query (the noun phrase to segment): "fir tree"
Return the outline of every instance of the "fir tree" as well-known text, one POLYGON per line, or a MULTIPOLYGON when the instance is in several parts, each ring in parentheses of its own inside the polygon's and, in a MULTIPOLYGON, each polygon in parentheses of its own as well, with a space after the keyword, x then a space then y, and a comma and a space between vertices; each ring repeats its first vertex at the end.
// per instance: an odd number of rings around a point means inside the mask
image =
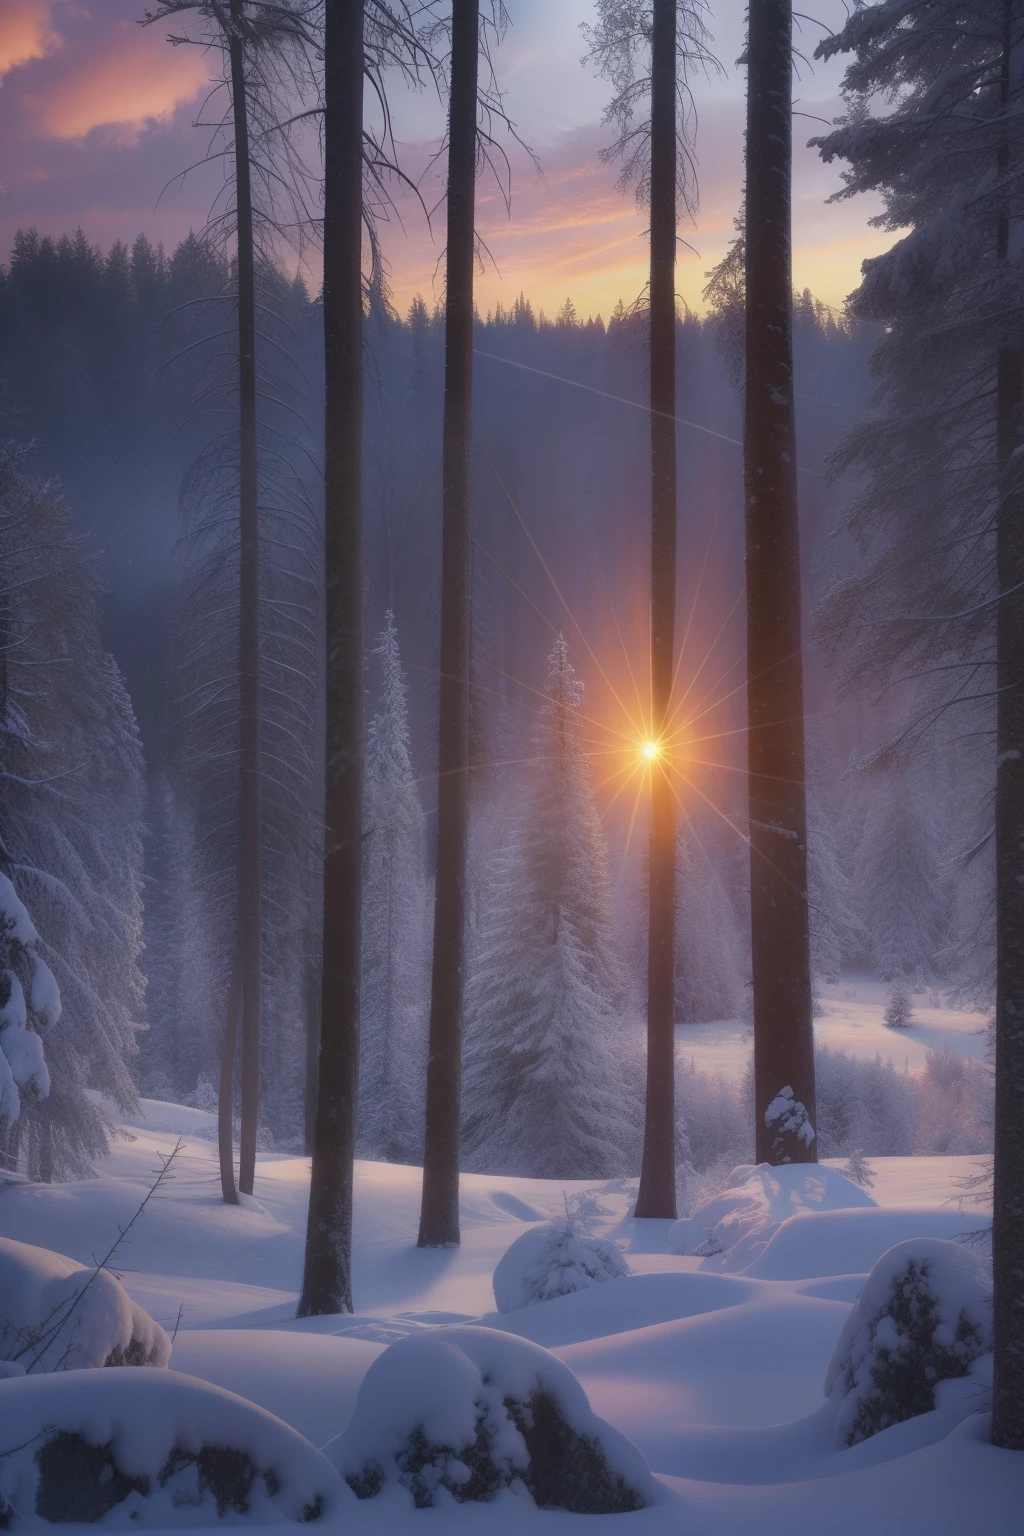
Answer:
POLYGON ((634 1138, 630 1097, 623 1080, 617 977, 611 965, 610 895, 606 847, 580 734, 579 708, 583 694, 560 636, 548 658, 547 701, 539 719, 535 758, 504 850, 495 861, 467 1003, 465 1144, 472 1166, 523 1175, 567 1178, 609 1176, 629 1168, 634 1138))
POLYGON ((364 828, 361 1051, 358 1128, 358 1144, 362 1156, 390 1159, 410 1158, 418 1154, 422 1137, 421 1080, 424 1068, 425 924, 427 904, 423 856, 423 816, 410 763, 406 687, 393 614, 389 613, 373 655, 378 659, 380 682, 377 710, 368 723, 364 799, 364 828))
POLYGON ((884 1017, 886 1026, 893 1029, 908 1028, 912 1021, 911 998, 909 990, 903 977, 899 976, 893 981, 884 1017))

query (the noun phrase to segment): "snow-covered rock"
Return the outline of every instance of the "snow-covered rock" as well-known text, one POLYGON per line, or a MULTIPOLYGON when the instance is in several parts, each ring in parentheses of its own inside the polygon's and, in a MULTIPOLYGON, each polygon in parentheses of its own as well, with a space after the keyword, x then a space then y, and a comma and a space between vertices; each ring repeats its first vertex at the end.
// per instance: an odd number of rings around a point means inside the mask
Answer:
POLYGON ((540 1346, 486 1327, 452 1326, 411 1335, 394 1344, 374 1362, 363 1381, 349 1428, 324 1449, 359 1498, 373 1498, 389 1485, 405 1488, 416 1507, 489 1500, 505 1489, 530 1497, 537 1506, 562 1508, 579 1513, 612 1513, 639 1509, 656 1500, 656 1487, 643 1457, 631 1442, 593 1414, 583 1387, 566 1365, 540 1346))
POLYGON ((15 1531, 37 1519, 56 1523, 97 1521, 115 1511, 117 1524, 164 1529, 185 1524, 208 1526, 218 1518, 247 1516, 259 1522, 304 1521, 335 1513, 352 1498, 333 1467, 308 1441, 273 1415, 235 1395, 180 1373, 114 1369, 100 1373, 70 1372, 0 1381, 0 1448, 4 1449, 2 1488, 7 1508, 0 1507, 0 1525, 15 1531))
POLYGON ((61 1253, 0 1237, 0 1362, 8 1362, 27 1374, 116 1365, 167 1367, 172 1344, 165 1331, 130 1298, 111 1272, 87 1267, 61 1253))
POLYGON ((862 1188, 836 1170, 820 1164, 790 1164, 777 1167, 765 1164, 754 1166, 742 1165, 732 1171, 729 1187, 697 1208, 691 1216, 675 1223, 669 1231, 668 1253, 701 1256, 709 1268, 732 1273, 742 1271, 757 1259, 782 1223, 796 1216, 828 1210, 874 1207, 876 1203, 862 1188))
POLYGON ((846 1322, 826 1374, 825 1391, 835 1404, 837 1441, 851 1446, 897 1423, 932 1411, 936 1406, 936 1384, 968 1376, 973 1364, 992 1350, 992 1283, 990 1262, 962 1244, 936 1239, 914 1238, 897 1244, 880 1257, 867 1279, 846 1322))
POLYGON ((493 1279, 496 1308, 499 1313, 515 1312, 529 1306, 587 1289, 595 1284, 627 1276, 630 1272, 625 1256, 613 1240, 584 1234, 572 1218, 557 1218, 551 1222, 528 1230, 513 1242, 497 1265, 493 1279))

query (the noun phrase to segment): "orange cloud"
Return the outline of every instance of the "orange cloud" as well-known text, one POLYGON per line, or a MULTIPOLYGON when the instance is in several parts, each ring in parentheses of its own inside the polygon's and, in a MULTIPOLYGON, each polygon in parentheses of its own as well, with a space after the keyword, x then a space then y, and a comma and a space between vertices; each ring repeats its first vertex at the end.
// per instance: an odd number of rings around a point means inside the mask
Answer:
POLYGON ((79 139, 97 127, 116 127, 138 133, 148 121, 168 119, 178 107, 194 99, 209 82, 217 61, 202 49, 190 47, 171 48, 157 30, 142 30, 132 23, 123 23, 111 29, 98 50, 45 95, 39 91, 27 97, 26 105, 35 117, 39 131, 54 139, 79 139))
POLYGON ((50 8, 48 0, 4 0, 0 12, 0 80, 11 70, 34 59, 44 57, 59 41, 50 23, 50 8))

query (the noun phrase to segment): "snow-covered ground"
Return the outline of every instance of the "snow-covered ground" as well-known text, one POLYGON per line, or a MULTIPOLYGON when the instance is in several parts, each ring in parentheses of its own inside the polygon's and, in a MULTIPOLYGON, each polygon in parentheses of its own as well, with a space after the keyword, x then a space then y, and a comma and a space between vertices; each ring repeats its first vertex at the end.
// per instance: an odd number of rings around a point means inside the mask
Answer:
MULTIPOLYGON (((865 1060, 880 1056, 900 1070, 923 1071, 929 1051, 944 1049, 978 1061, 985 1057, 987 1015, 951 1006, 947 995, 940 990, 921 991, 912 996, 912 1023, 899 1031, 888 1028, 883 1020, 889 992, 887 985, 868 975, 846 974, 837 985, 821 987, 814 1020, 816 1042, 865 1060)), ((719 1072, 737 1081, 744 1074, 752 1047, 752 1032, 749 1022, 730 1020, 677 1026, 677 1050, 704 1072, 719 1072)))
POLYGON ((229 1209, 220 1201, 211 1116, 148 1101, 145 1121, 129 1129, 92 1181, 48 1187, 17 1183, 0 1190, 0 1235, 57 1249, 85 1263, 104 1252, 133 1213, 180 1130, 185 1138, 172 1172, 118 1254, 118 1271, 129 1294, 174 1334, 172 1367, 253 1400, 320 1446, 344 1431, 362 1378, 388 1342, 436 1324, 480 1319, 554 1349, 582 1381, 595 1411, 636 1442, 663 1483, 662 1502, 637 1514, 587 1517, 529 1510, 511 1497, 447 1512, 406 1510, 372 1500, 345 1512, 344 1528, 392 1533, 442 1530, 555 1532, 586 1518, 634 1526, 639 1533, 713 1529, 721 1536, 757 1529, 762 1536, 819 1526, 841 1536, 869 1527, 876 1533, 1017 1532, 1024 1500, 1024 1458, 983 1444, 975 1418, 953 1426, 941 1410, 847 1450, 834 1449, 821 1416, 826 1367, 861 1282, 858 1278, 889 1245, 909 1235, 952 1236, 983 1224, 983 1213, 960 1210, 961 1182, 978 1164, 970 1158, 874 1159, 879 1207, 806 1213, 745 1273, 716 1273, 713 1262, 667 1254, 669 1223, 632 1220, 628 1188, 604 1187, 597 1229, 624 1244, 632 1275, 499 1317, 490 1286, 495 1265, 526 1225, 564 1211, 565 1197, 585 1185, 469 1175, 463 1179, 463 1244, 457 1251, 415 1249, 420 1179, 416 1168, 367 1163, 357 1166, 355 1317, 295 1321, 309 1166, 301 1157, 260 1157, 255 1202, 229 1209))

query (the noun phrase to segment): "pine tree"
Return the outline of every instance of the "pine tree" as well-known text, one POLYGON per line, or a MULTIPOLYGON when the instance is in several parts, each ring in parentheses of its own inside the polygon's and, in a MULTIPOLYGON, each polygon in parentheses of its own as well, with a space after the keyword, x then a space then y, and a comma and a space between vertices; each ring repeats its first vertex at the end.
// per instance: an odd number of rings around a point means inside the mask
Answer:
POLYGON ((836 465, 867 464, 870 475, 852 506, 848 522, 869 536, 868 557, 856 575, 839 587, 826 613, 826 631, 835 643, 849 635, 848 682, 916 679, 915 711, 894 745, 915 744, 955 708, 982 717, 978 740, 995 722, 996 1135, 993 1243, 995 1342, 992 1439, 1000 1446, 1024 1450, 1024 1033, 1024 884, 1020 860, 1024 836, 1024 548, 1024 309, 1020 291, 1021 175, 1020 101, 1024 83, 1024 9, 1019 0, 925 0, 913 6, 882 0, 856 9, 840 33, 821 44, 819 54, 852 53, 844 83, 851 110, 837 128, 818 142, 825 158, 846 158, 844 197, 865 189, 882 195, 886 226, 910 232, 868 265, 852 311, 886 326, 875 358, 883 409, 851 435, 836 465), (893 104, 875 116, 870 107, 881 98, 893 104))
POLYGON ((473 1167, 539 1177, 585 1178, 628 1172, 635 1142, 628 1082, 624 1083, 619 981, 613 966, 607 850, 591 784, 578 713, 583 693, 561 636, 548 657, 547 700, 539 718, 533 763, 504 848, 494 863, 467 1000, 465 1148, 473 1167))
POLYGON ((362 1004, 358 1137, 360 1155, 391 1160, 415 1159, 422 1139, 422 1075, 425 1064, 425 953, 426 887, 423 857, 423 816, 410 762, 406 688, 393 614, 388 612, 375 652, 380 680, 377 709, 368 723, 365 778, 362 943, 362 1004))

